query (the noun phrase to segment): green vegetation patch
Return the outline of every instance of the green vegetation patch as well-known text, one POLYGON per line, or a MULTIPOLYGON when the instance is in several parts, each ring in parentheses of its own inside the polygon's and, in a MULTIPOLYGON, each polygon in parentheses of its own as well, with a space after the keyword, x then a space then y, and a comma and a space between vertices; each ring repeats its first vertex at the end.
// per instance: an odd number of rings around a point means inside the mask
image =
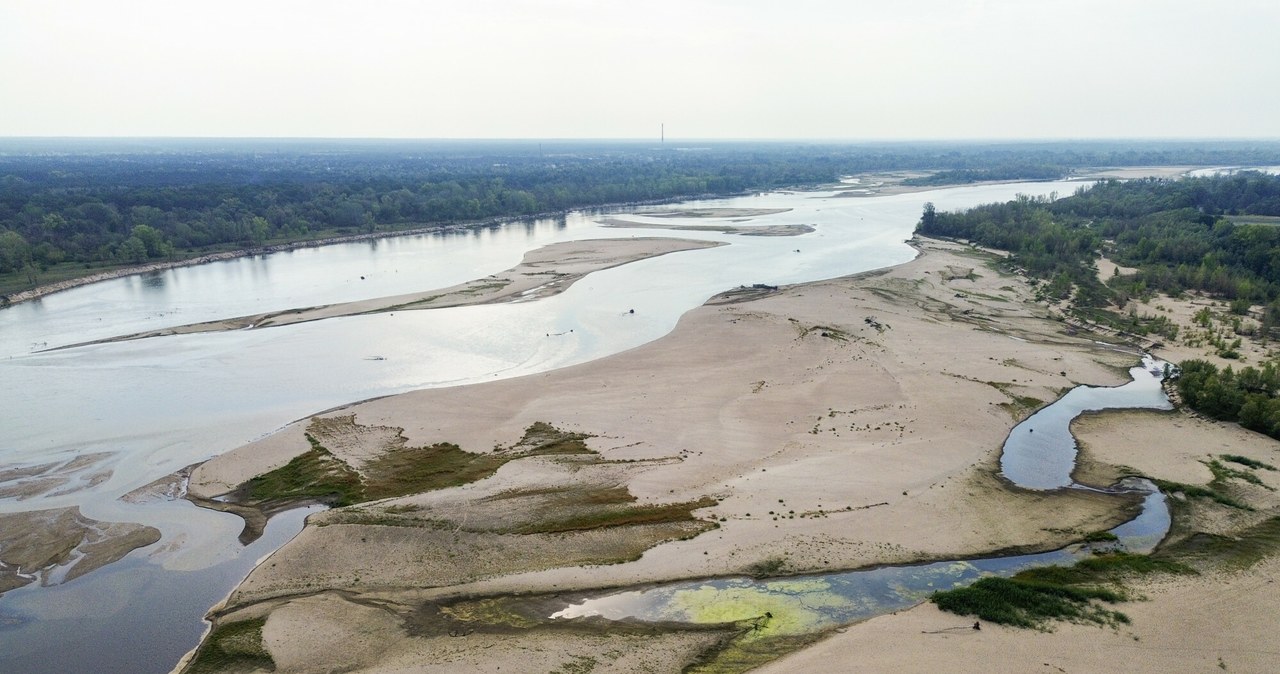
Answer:
POLYGON ((1244 427, 1280 440, 1280 370, 1272 363, 1267 363, 1261 369, 1246 366, 1237 371, 1230 366, 1221 369, 1203 360, 1191 359, 1181 362, 1176 385, 1184 404, 1201 413, 1219 420, 1239 423, 1244 427))
POLYGON ((847 342, 854 338, 845 330, 827 325, 815 325, 810 327, 798 328, 800 333, 798 338, 802 339, 811 334, 816 334, 822 337, 841 342, 847 342))
POLYGON ((465 484, 488 477, 509 460, 516 457, 497 453, 481 454, 468 453, 453 443, 438 443, 427 447, 408 447, 390 451, 368 462, 364 468, 365 500, 376 500, 465 484))
POLYGON ((1229 480, 1236 479, 1271 490, 1271 488, 1264 484, 1258 476, 1251 472, 1240 470, 1227 466, 1216 459, 1201 462, 1209 469, 1215 478, 1211 481, 1211 485, 1225 485, 1229 480))
POLYGON ((748 566, 747 570, 753 577, 760 578, 781 575, 786 565, 786 560, 784 557, 774 556, 756 562, 748 566))
POLYGON ((822 639, 824 635, 820 633, 801 635, 785 635, 762 638, 751 638, 757 628, 753 621, 744 621, 746 632, 726 638, 701 654, 695 661, 684 668, 683 674, 738 674, 756 669, 785 655, 806 647, 822 639))
POLYGON ((963 615, 973 615, 990 622, 1026 628, 1045 629, 1048 622, 1053 620, 1110 625, 1130 622, 1124 614, 1096 604, 1094 600, 1114 603, 1124 599, 1119 593, 1103 588, 1080 588, 1057 584, 991 577, 978 581, 970 586, 936 593, 930 598, 940 609, 963 615))
POLYGON ((1229 454, 1224 454, 1220 457, 1226 461, 1234 463, 1255 469, 1261 469, 1271 471, 1277 471, 1276 467, 1270 464, 1239 455, 1229 454))
POLYGON ((552 670, 551 674, 588 674, 594 670, 598 663, 597 659, 587 656, 583 656, 573 655, 570 660, 561 664, 560 669, 552 670))
POLYGON ((1165 558, 1122 552, 1110 552, 1086 558, 1069 567, 1055 565, 1027 570, 1016 575, 1015 579, 1043 583, 1075 585, 1100 582, 1119 583, 1130 577, 1159 573, 1168 574, 1196 574, 1193 569, 1181 563, 1165 558))
POLYGON ((544 422, 535 422, 527 428, 521 440, 514 445, 513 449, 520 451, 527 455, 551 455, 596 454, 586 446, 585 440, 591 436, 587 434, 564 431, 544 422))
MULTIPOLYGON (((693 510, 717 505, 717 500, 705 496, 700 500, 668 504, 636 505, 632 503, 617 505, 595 503, 598 507, 575 512, 571 511, 560 517, 550 517, 518 527, 512 532, 523 534, 569 532, 614 527, 674 523, 694 520, 693 510)), ((636 497, 628 495, 628 499, 633 502, 636 497)))
MULTIPOLYGON (((336 456, 311 433, 305 434, 312 449, 279 468, 249 480, 238 492, 245 501, 256 506, 272 506, 292 502, 314 500, 338 507, 369 501, 406 495, 471 483, 490 476, 508 461, 532 456, 555 455, 596 454, 585 445, 586 434, 565 432, 541 421, 530 426, 520 441, 511 448, 485 453, 466 452, 453 443, 440 443, 423 447, 404 447, 402 435, 385 452, 363 465, 363 474, 336 456)), ((356 427, 353 417, 336 419, 317 419, 312 422, 312 430, 320 428, 320 424, 356 427)))
POLYGON ((296 457, 283 466, 251 479, 242 489, 250 502, 261 505, 304 500, 313 500, 336 506, 345 506, 365 500, 365 492, 359 476, 350 466, 336 457, 308 433, 307 438, 312 450, 296 457))
POLYGON ((205 640, 186 671, 192 674, 245 670, 264 669, 270 671, 275 671, 275 663, 264 645, 262 634, 265 617, 216 626, 205 640))
POLYGON ((1012 390, 1017 385, 1010 382, 1003 382, 987 381, 986 384, 996 389, 1010 398, 1010 402, 1000 403, 999 406, 1007 411, 1016 419, 1022 418, 1028 412, 1035 411, 1044 405, 1044 401, 1036 397, 1018 394, 1012 390))
POLYGON ((1280 516, 1274 516, 1244 530, 1238 537, 1232 537, 1201 532, 1168 546, 1161 551, 1162 556, 1191 561, 1202 561, 1214 564, 1220 564, 1229 568, 1248 568, 1280 549, 1280 516))
POLYGON ((1199 498, 1208 499, 1225 506, 1242 510, 1252 511, 1253 508, 1212 487, 1208 487, 1152 478, 1152 482, 1162 491, 1167 494, 1175 494, 1179 493, 1188 498, 1199 498))
POLYGON ((1121 583, 1125 578, 1156 573, 1186 574, 1195 572, 1189 567, 1171 560, 1115 551, 1087 558, 1070 567, 1050 566, 1026 570, 1010 578, 986 577, 970 586, 934 593, 931 599, 940 609, 963 615, 975 615, 984 620, 1023 628, 1046 629, 1051 621, 1062 620, 1071 622, 1116 625, 1130 622, 1128 617, 1097 602, 1114 603, 1128 600, 1121 583))

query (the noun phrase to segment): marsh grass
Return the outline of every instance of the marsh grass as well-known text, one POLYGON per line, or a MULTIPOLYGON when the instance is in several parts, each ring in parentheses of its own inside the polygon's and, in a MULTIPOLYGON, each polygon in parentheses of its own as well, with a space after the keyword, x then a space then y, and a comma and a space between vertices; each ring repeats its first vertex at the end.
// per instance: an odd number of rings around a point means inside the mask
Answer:
POLYGON ((439 443, 424 447, 408 447, 388 452, 368 462, 365 466, 363 482, 366 500, 375 500, 461 485, 488 477, 513 457, 495 453, 487 454, 472 454, 451 443, 439 443))
POLYGON ((963 615, 975 615, 982 620, 1024 628, 1046 629, 1049 623, 1057 620, 1115 626, 1129 622, 1128 616, 1098 603, 1114 604, 1129 599, 1121 584, 1125 578, 1158 573, 1175 574, 1195 574, 1193 569, 1175 561, 1121 552, 1111 552, 1084 559, 1072 566, 1049 566, 1026 570, 1010 578, 986 577, 969 586, 935 593, 931 599, 940 609, 963 615))
POLYGON ((815 326, 804 328, 798 328, 799 332, 799 339, 803 339, 809 335, 815 333, 822 337, 841 342, 847 342, 854 338, 845 330, 827 325, 813 325, 815 326))
POLYGON ((1010 402, 1000 403, 999 406, 1009 412, 1015 419, 1022 418, 1029 412, 1033 412, 1044 405, 1044 401, 1036 397, 1017 394, 1012 389, 1017 385, 1009 382, 986 381, 985 383, 1010 398, 1010 402))
POLYGON ((275 671, 275 663, 263 644, 262 631, 266 618, 251 619, 216 626, 205 640, 186 671, 192 674, 202 674, 215 672, 260 670, 275 671))
POLYGON ((974 615, 985 621, 1025 628, 1042 629, 1052 620, 1111 625, 1129 622, 1128 616, 1096 604, 1094 600, 1115 603, 1123 600, 1123 596, 1116 591, 1097 587, 1076 587, 1053 583, 989 577, 978 581, 971 586, 935 593, 931 599, 940 609, 963 615, 974 615))
POLYGON ((296 457, 281 467, 249 480, 242 490, 249 502, 257 504, 268 504, 292 501, 313 500, 335 506, 345 506, 365 500, 365 493, 358 474, 324 447, 308 433, 306 437, 312 449, 296 457))

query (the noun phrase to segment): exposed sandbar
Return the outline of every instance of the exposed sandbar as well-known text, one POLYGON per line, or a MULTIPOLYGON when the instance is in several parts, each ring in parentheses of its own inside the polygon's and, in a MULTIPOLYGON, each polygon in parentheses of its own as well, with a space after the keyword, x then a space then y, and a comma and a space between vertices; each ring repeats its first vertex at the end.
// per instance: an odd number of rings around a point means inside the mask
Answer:
POLYGON ((686 231, 706 231, 747 236, 797 236, 815 231, 814 226, 802 224, 751 226, 726 225, 680 225, 647 223, 611 217, 606 217, 595 220, 604 227, 614 228, 664 229, 686 231))
POLYGON ((705 208, 678 209, 663 211, 646 211, 639 214, 651 217, 678 218, 750 218, 787 212, 792 208, 714 208, 705 208))
POLYGON ((446 288, 351 302, 265 313, 149 331, 67 346, 63 348, 171 335, 271 327, 353 315, 393 311, 432 309, 490 303, 536 300, 558 294, 589 273, 675 252, 726 245, 716 242, 669 238, 633 238, 575 241, 550 244, 527 253, 520 264, 507 271, 446 288))

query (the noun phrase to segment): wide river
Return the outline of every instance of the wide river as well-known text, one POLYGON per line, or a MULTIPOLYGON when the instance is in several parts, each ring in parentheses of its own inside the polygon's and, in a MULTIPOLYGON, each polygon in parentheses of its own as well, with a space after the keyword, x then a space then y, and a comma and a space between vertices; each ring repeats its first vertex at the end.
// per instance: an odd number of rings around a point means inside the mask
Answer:
MULTIPOLYGON (((743 226, 807 224, 816 231, 796 237, 763 237, 696 231, 603 228, 587 213, 467 231, 400 237, 246 258, 103 282, 0 311, 0 470, 85 458, 60 486, 34 498, 0 498, 0 514, 77 505, 91 519, 147 523, 163 532, 159 543, 134 551, 123 561, 62 584, 27 586, 0 596, 0 671, 166 671, 200 639, 202 614, 228 593, 256 562, 296 533, 304 512, 277 517, 262 540, 245 549, 237 541, 240 519, 165 498, 126 503, 120 496, 192 464, 230 450, 311 413, 358 400, 416 389, 487 381, 541 372, 618 353, 666 335, 682 315, 718 292, 750 283, 787 284, 835 277, 909 261, 915 253, 906 243, 926 201, 946 210, 1028 195, 1071 194, 1081 182, 1049 182, 962 187, 894 196, 834 197, 834 192, 777 193, 685 203, 680 208, 783 208, 791 210, 734 224, 743 226), (727 242, 727 246, 676 253, 591 274, 560 295, 538 301, 340 318, 279 328, 166 337, 47 351, 54 347, 181 324, 445 287, 511 268, 528 251, 561 240, 669 236, 727 242)), ((653 223, 706 225, 726 220, 659 218, 644 215, 668 206, 625 211, 625 218, 653 223)))

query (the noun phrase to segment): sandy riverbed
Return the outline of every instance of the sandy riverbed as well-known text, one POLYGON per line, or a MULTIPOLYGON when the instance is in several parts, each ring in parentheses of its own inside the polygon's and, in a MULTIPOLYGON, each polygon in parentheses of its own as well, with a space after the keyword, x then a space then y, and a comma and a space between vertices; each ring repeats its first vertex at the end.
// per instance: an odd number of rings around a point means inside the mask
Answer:
MULTIPOLYGON (((455 597, 557 592, 739 573, 768 561, 791 573, 976 555, 1004 549, 1050 549, 1123 520, 1122 502, 1090 492, 1030 493, 1012 489, 994 474, 1001 442, 1017 420, 1076 384, 1121 384, 1136 356, 1106 349, 1051 317, 1022 280, 984 267, 985 256, 958 244, 919 239, 921 258, 885 271, 773 290, 727 292, 686 315, 669 336, 631 351, 563 370, 481 385, 422 391, 361 403, 308 420, 206 463, 192 474, 193 495, 218 495, 309 450, 305 434, 321 427, 346 429, 327 446, 356 469, 387 448, 450 442, 474 453, 514 446, 536 421, 583 434, 599 458, 588 462, 552 457, 517 458, 478 482, 327 513, 255 570, 217 613, 222 624, 264 616, 263 641, 280 671, 307 671, 316 662, 336 662, 357 671, 534 671, 592 663, 593 671, 675 671, 715 642, 704 634, 667 634, 649 650, 646 640, 582 629, 508 629, 472 635, 432 632, 434 601, 455 597), (675 531, 631 528, 531 534, 504 532, 492 524, 508 516, 533 517, 552 495, 623 488, 643 505, 717 500, 694 514, 719 526, 682 541, 675 531), (514 494, 536 508, 503 506, 514 494)), ((923 639, 919 632, 970 623, 925 606, 857 625, 777 664, 777 671, 802 671, 820 663, 856 669, 954 656, 933 669, 989 669, 1008 648, 1037 659, 1046 638, 1060 638, 1078 650, 1097 629, 1066 627, 1054 635, 993 629, 980 633, 992 646, 941 654, 938 644, 983 643, 960 635, 923 639)), ((1197 448, 1220 428, 1208 422, 1198 433, 1170 432, 1173 415, 1151 416, 1142 456, 1115 453, 1135 442, 1127 423, 1089 428, 1084 437, 1091 476, 1110 477, 1119 462, 1167 479, 1194 482, 1197 448), (1159 452, 1180 448, 1167 470, 1159 452)), ((1254 649, 1258 630, 1238 634, 1190 629, 1178 639, 1185 647, 1254 649)), ((1210 581, 1172 580, 1168 610, 1177 613, 1230 577, 1212 574, 1210 581)), ((1163 599, 1132 609, 1134 634, 1156 640, 1166 622, 1142 622, 1163 599)), ((1270 599, 1240 604, 1239 610, 1266 626, 1270 599)), ((1274 564, 1243 575, 1245 584, 1267 581, 1274 564)), ((1239 453, 1274 451, 1268 439, 1239 453)))

